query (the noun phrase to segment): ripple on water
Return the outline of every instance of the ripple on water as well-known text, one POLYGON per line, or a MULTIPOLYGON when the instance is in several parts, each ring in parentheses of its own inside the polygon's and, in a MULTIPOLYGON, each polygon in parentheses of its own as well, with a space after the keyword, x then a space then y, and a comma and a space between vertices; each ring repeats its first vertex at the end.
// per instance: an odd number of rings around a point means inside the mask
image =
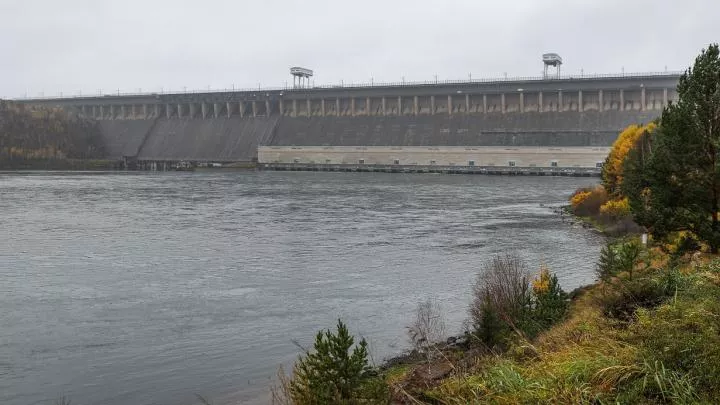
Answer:
POLYGON ((344 319, 355 333, 368 337, 376 360, 405 348, 405 327, 418 301, 434 295, 446 310, 450 331, 458 331, 464 321, 472 281, 482 262, 497 252, 518 251, 533 269, 543 261, 556 272, 567 290, 593 280, 593 263, 602 242, 598 236, 562 221, 550 208, 562 203, 575 188, 593 183, 594 179, 473 176, 437 176, 348 173, 207 172, 203 173, 112 173, 96 175, 54 173, 0 174, 3 221, 0 260, 0 403, 11 405, 46 403, 63 393, 72 397, 73 403, 138 404, 194 403, 196 393, 215 399, 215 404, 263 402, 278 364, 291 362, 299 354, 295 342, 308 347, 318 329, 332 327, 338 318, 344 319))

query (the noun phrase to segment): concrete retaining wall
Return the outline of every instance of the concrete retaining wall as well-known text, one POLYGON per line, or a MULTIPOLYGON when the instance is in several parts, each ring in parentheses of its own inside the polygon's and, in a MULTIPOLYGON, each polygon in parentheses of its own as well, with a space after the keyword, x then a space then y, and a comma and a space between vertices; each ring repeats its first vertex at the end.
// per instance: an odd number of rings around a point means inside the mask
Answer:
POLYGON ((528 167, 549 168, 558 167, 597 168, 603 163, 609 152, 609 147, 565 147, 561 148, 539 147, 519 147, 515 148, 493 147, 288 147, 267 146, 258 148, 258 161, 262 164, 368 165, 429 166, 486 167, 528 167))
POLYGON ((283 117, 278 124, 277 132, 270 145, 275 146, 564 146, 610 146, 621 129, 632 123, 651 121, 657 114, 652 112, 607 111, 603 112, 561 112, 491 113, 480 115, 460 115, 364 117, 283 117))

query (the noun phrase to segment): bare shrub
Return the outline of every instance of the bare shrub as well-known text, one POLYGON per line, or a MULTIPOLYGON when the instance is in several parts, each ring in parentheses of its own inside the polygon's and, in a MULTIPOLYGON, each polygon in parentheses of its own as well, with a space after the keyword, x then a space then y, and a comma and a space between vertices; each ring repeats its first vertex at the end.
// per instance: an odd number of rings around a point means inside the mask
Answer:
POLYGON ((445 323, 440 304, 434 299, 430 298, 418 304, 412 325, 407 327, 408 336, 414 348, 420 352, 423 352, 432 347, 443 340, 445 336, 445 323))
POLYGON ((283 367, 280 366, 276 375, 277 380, 272 383, 271 390, 271 405, 293 405, 291 389, 290 388, 291 377, 286 374, 283 367))
POLYGON ((532 307, 532 291, 530 287, 531 276, 523 261, 515 254, 508 254, 504 256, 498 255, 484 263, 473 287, 473 301, 470 308, 470 313, 477 337, 490 348, 501 343, 513 332, 523 336, 522 325, 526 322, 532 307))

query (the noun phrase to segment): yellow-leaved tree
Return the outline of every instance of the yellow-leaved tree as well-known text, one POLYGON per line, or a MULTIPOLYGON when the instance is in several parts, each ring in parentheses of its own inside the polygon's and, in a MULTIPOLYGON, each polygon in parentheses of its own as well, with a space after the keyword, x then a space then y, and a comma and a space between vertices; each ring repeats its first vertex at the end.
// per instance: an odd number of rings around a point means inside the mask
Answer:
POLYGON ((629 206, 627 197, 622 194, 621 187, 623 180, 623 166, 628 154, 634 147, 640 138, 644 133, 654 131, 656 127, 656 123, 650 123, 646 125, 631 125, 625 128, 619 135, 617 139, 613 144, 608 157, 605 162, 602 172, 602 184, 609 197, 609 201, 605 202, 600 208, 600 213, 614 217, 618 217, 629 215, 629 206))
POLYGON ((604 164, 602 172, 602 179, 603 185, 611 199, 619 199, 623 198, 620 189, 623 178, 623 164, 628 154, 643 133, 648 132, 652 132, 656 127, 656 123, 650 123, 644 126, 633 124, 624 129, 613 144, 609 155, 604 164))

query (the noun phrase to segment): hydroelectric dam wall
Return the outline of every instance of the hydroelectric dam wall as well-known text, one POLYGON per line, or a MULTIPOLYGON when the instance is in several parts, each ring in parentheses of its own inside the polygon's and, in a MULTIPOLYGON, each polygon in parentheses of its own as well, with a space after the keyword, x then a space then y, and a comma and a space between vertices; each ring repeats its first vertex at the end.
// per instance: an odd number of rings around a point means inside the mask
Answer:
POLYGON ((480 171, 555 171, 597 172, 619 131, 631 123, 646 123, 658 117, 665 106, 677 98, 676 87, 679 77, 675 72, 612 76, 507 79, 454 82, 335 86, 305 88, 153 94, 122 94, 101 96, 18 100, 24 103, 60 107, 76 111, 99 122, 109 157, 147 162, 257 162, 263 168, 289 170, 401 169, 480 171))

